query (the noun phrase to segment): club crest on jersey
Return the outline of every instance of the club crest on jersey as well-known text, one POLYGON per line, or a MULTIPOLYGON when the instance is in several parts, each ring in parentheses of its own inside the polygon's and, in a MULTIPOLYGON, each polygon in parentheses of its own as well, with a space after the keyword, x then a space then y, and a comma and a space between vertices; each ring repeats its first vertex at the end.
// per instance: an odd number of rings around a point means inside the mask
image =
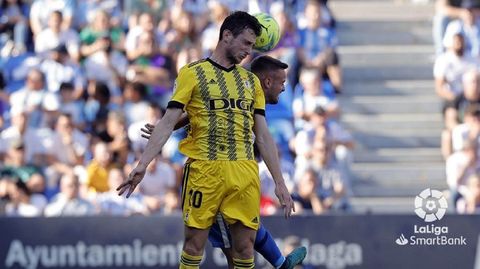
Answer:
POLYGON ((247 88, 251 88, 252 86, 249 80, 244 80, 244 86, 247 88))

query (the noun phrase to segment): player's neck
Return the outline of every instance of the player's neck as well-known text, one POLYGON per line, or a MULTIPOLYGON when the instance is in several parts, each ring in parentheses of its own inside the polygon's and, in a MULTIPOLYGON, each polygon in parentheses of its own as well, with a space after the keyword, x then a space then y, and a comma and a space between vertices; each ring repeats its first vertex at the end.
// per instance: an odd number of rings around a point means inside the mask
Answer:
POLYGON ((215 50, 209 58, 210 60, 223 67, 226 69, 228 69, 234 66, 234 63, 220 53, 215 50))

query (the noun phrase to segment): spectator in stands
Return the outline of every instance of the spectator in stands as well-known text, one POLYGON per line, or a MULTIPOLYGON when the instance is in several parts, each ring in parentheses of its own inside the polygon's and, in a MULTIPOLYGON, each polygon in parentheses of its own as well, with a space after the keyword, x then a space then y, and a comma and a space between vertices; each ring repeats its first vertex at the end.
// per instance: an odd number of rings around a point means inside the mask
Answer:
POLYGON ((99 142, 94 145, 93 154, 93 160, 88 164, 87 168, 87 178, 86 185, 89 191, 96 193, 106 192, 110 190, 110 187, 108 182, 109 174, 110 170, 112 169, 111 154, 107 144, 102 142, 99 142))
POLYGON ((464 144, 469 142, 469 140, 475 141, 480 139, 480 107, 476 105, 471 105, 466 108, 464 118, 464 123, 456 126, 452 130, 452 135, 451 144, 453 152, 460 151, 464 148, 464 144))
MULTIPOLYGON (((259 164, 259 172, 261 188, 261 215, 271 215, 275 214, 280 205, 277 200, 275 194, 275 186, 273 178, 264 161, 262 160, 259 164)), ((295 183, 294 178, 295 172, 295 168, 292 162, 282 157, 281 151, 278 152, 280 163, 280 169, 286 185, 290 192, 294 191, 295 183)), ((277 144, 277 149, 279 146, 277 144)))
POLYGON ((225 18, 229 15, 230 11, 229 7, 225 1, 218 1, 214 0, 212 1, 208 1, 209 13, 210 22, 206 29, 202 31, 202 55, 207 56, 211 55, 217 43, 218 37, 220 31, 220 27, 225 18))
POLYGON ((78 33, 70 28, 66 29, 62 29, 63 17, 61 11, 53 11, 50 15, 48 22, 48 27, 43 30, 36 36, 35 41, 35 52, 40 56, 47 58, 50 51, 55 48, 63 44, 65 45, 70 58, 77 62, 80 60, 80 41, 78 33))
POLYGON ((48 217, 71 216, 86 216, 93 215, 96 213, 93 205, 79 196, 80 186, 79 182, 78 177, 71 173, 67 173, 62 176, 60 183, 60 193, 57 194, 47 206, 44 213, 48 217))
POLYGON ((5 184, 6 193, 8 198, 8 202, 5 207, 5 215, 11 217, 36 217, 41 216, 46 203, 46 199, 32 199, 30 191, 26 185, 23 181, 17 178, 10 179, 12 180, 6 179, 0 180, 0 184, 5 184))
POLYGON ((63 19, 62 22, 62 29, 66 30, 71 28, 73 20, 73 12, 75 8, 75 2, 72 0, 37 0, 31 5, 30 16, 30 26, 34 36, 35 37, 46 28, 48 24, 49 18, 52 12, 57 11, 61 11, 63 19))
POLYGON ((17 114, 25 111, 28 115, 29 125, 33 127, 39 127, 41 123, 44 109, 48 109, 49 104, 45 101, 48 96, 54 99, 53 93, 49 93, 46 89, 44 73, 37 69, 33 69, 28 72, 26 84, 23 88, 13 93, 10 98, 11 114, 17 114))
POLYGON ((78 93, 74 89, 73 84, 64 82, 60 85, 59 94, 59 100, 61 105, 60 110, 61 113, 65 113, 70 114, 75 127, 81 130, 85 130, 86 126, 85 125, 85 117, 83 113, 84 101, 83 99, 79 99, 78 93))
POLYGON ((125 115, 126 121, 127 126, 134 122, 140 121, 146 116, 147 112, 149 106, 147 100, 147 90, 146 85, 140 82, 127 82, 123 94, 124 103, 122 108, 125 115))
POLYGON ((174 64, 170 56, 160 53, 152 32, 144 32, 139 37, 139 43, 138 50, 140 54, 138 56, 129 67, 127 74, 127 80, 134 82, 139 82, 149 86, 151 96, 155 99, 159 101, 162 106, 165 106, 170 99, 173 85, 174 64))
POLYGON ((320 72, 314 68, 303 68, 300 73, 300 87, 296 87, 297 95, 294 100, 292 106, 295 119, 295 125, 297 129, 304 128, 313 112, 316 107, 321 106, 327 114, 327 117, 334 118, 338 116, 339 112, 339 105, 335 97, 333 92, 325 92, 320 72))
POLYGON ((144 150, 148 140, 147 140, 141 136, 141 129, 147 124, 151 124, 153 127, 159 119, 163 116, 163 112, 159 105, 154 102, 149 102, 147 112, 144 114, 142 119, 131 124, 128 128, 128 137, 131 143, 131 148, 136 157, 140 156, 139 154, 144 150))
POLYGON ((297 191, 291 195, 295 203, 296 213, 301 214, 308 213, 312 213, 316 215, 322 214, 325 210, 322 205, 320 198, 317 194, 318 179, 315 171, 311 169, 306 169, 302 174, 297 185, 297 191))
MULTIPOLYGON (((2 131, 1 136, 3 141, 6 145, 10 145, 17 141, 23 141, 25 149, 25 163, 36 163, 37 156, 43 151, 43 147, 39 142, 38 130, 29 126, 28 125, 28 114, 25 112, 17 112, 12 114, 11 115, 11 126, 2 131)), ((9 148, 4 148, 5 151, 9 148)))
POLYGON ((200 59, 202 56, 200 38, 195 26, 194 21, 193 13, 177 7, 172 9, 171 13, 172 25, 172 29, 166 33, 166 39, 168 44, 170 55, 177 59, 176 64, 176 70, 178 71, 181 67, 190 62, 200 59))
POLYGON ((456 207, 457 203, 460 198, 465 196, 465 191, 467 183, 467 179, 472 175, 476 173, 480 168, 480 158, 478 158, 478 144, 477 140, 469 139, 463 144, 463 148, 459 151, 455 152, 450 156, 448 158, 446 162, 446 171, 447 181, 450 191, 451 200, 452 204, 456 207))
POLYGON ((61 44, 56 47, 52 48, 49 52, 47 57, 40 65, 41 71, 45 74, 47 90, 51 92, 58 93, 61 84, 66 82, 69 83, 73 83, 75 90, 75 95, 80 96, 83 94, 84 82, 83 76, 79 66, 71 62, 66 46, 63 44, 61 44))
MULTIPOLYGON (((81 0, 83 1, 78 1, 77 6, 75 20, 75 24, 77 29, 83 29, 87 25, 96 19, 97 14, 99 11, 103 12, 108 15, 108 19, 107 23, 113 27, 120 27, 122 21, 121 17, 122 15, 121 6, 118 0, 81 0)), ((130 0, 125 2, 131 2, 130 0)))
POLYGON ((83 57, 87 57, 97 52, 106 50, 107 48, 116 49, 122 51, 124 50, 124 43, 125 39, 123 31, 119 28, 113 27, 109 24, 110 17, 108 13, 102 10, 97 10, 95 16, 95 17, 91 24, 83 29, 80 33, 80 39, 82 43, 81 49, 81 53, 83 57))
POLYGON ((336 92, 341 92, 342 86, 342 74, 339 62, 338 56, 334 49, 336 45, 336 36, 334 31, 325 27, 321 24, 322 20, 322 4, 315 0, 309 0, 306 5, 305 10, 305 17, 307 21, 306 29, 299 29, 299 40, 298 57, 300 62, 303 67, 318 69, 321 73, 323 78, 328 79, 332 84, 336 92))
POLYGON ((88 82, 87 90, 88 94, 88 98, 83 109, 84 114, 89 128, 88 128, 91 133, 96 135, 106 130, 106 123, 109 111, 112 110, 112 103, 110 102, 111 94, 108 86, 104 83, 92 80, 88 82))
POLYGON ((25 16, 25 6, 21 0, 5 0, 0 2, 0 46, 1 56, 7 58, 10 54, 15 55, 19 55, 26 51, 27 25, 27 19, 25 16))
POLYGON ((118 103, 121 95, 121 88, 124 83, 127 70, 128 70, 128 63, 126 57, 118 51, 113 49, 111 41, 107 36, 99 38, 104 41, 97 41, 100 42, 104 42, 107 46, 91 55, 86 58, 84 62, 84 67, 86 71, 86 78, 89 80, 95 80, 107 84, 111 92, 111 95, 115 98, 111 101, 118 103))
POLYGON ((160 44, 164 41, 164 37, 162 33, 157 30, 154 17, 150 12, 145 12, 139 15, 138 24, 130 29, 126 37, 125 47, 128 60, 132 61, 143 55, 148 54, 148 55, 160 51, 160 44), (139 39, 142 34, 149 33, 153 36, 151 43, 155 45, 153 49, 149 49, 145 51, 149 46, 141 46, 143 41, 139 39))
POLYGON ((154 21, 158 22, 163 18, 164 14, 168 7, 167 0, 155 0, 151 1, 124 1, 123 12, 124 16, 124 20, 128 18, 128 28, 132 29, 140 24, 139 22, 141 14, 146 13, 150 13, 153 17, 154 21))
POLYGON ((116 187, 123 182, 125 178, 125 174, 122 170, 117 168, 113 168, 110 172, 108 176, 108 180, 109 190, 97 196, 95 201, 97 205, 100 209, 101 214, 119 216, 126 216, 138 214, 145 215, 150 214, 144 197, 137 191, 132 194, 129 199, 125 199, 117 194, 116 187))
POLYGON ((30 193, 43 193, 45 189, 46 184, 45 179, 41 173, 41 170, 35 166, 31 164, 27 163, 25 152, 25 145, 21 139, 16 139, 12 141, 11 140, 10 145, 5 157, 4 167, 0 168, 0 174, 2 177, 6 176, 18 179, 25 183, 30 193))
POLYGON ((116 164, 122 166, 126 164, 127 160, 130 150, 130 142, 128 139, 126 120, 124 114, 120 111, 110 111, 107 120, 106 125, 106 129, 95 137, 94 136, 94 141, 100 140, 105 143, 107 143, 109 152, 111 152, 112 156, 112 162, 116 164))
POLYGON ((315 109, 310 118, 310 126, 308 126, 304 129, 298 132, 295 139, 294 148, 297 155, 296 163, 299 170, 302 164, 312 156, 312 149, 316 139, 325 138, 330 144, 335 145, 334 151, 336 154, 337 148, 342 148, 347 150, 351 150, 354 148, 355 144, 354 140, 350 133, 337 122, 336 121, 328 120, 326 111, 321 106, 315 107, 315 109))
POLYGON ((285 4, 281 1, 272 3, 270 9, 270 13, 277 22, 278 22, 280 30, 280 35, 281 37, 276 47, 272 50, 267 54, 282 61, 283 62, 287 63, 289 67, 287 71, 287 80, 290 85, 294 85, 298 82, 296 81, 297 69, 297 51, 298 35, 296 31, 296 28, 285 8, 285 4))
POLYGON ((164 158, 158 155, 148 166, 144 178, 145 182, 142 181, 142 185, 140 187, 140 193, 146 198, 150 199, 151 202, 156 202, 148 206, 152 212, 162 213, 166 212, 171 213, 176 209, 178 209, 178 198, 171 197, 171 195, 178 196, 175 188, 176 186, 176 172, 164 158))
POLYGON ((320 199, 323 211, 340 210, 348 210, 350 206, 349 205, 348 197, 347 193, 350 187, 345 177, 345 172, 343 174, 334 154, 334 145, 324 138, 317 138, 313 146, 312 156, 309 163, 311 167, 315 172, 318 180, 317 182, 316 193, 320 199))
MULTIPOLYGON (((460 123, 464 123, 466 117, 468 107, 473 107, 480 105, 480 93, 479 74, 477 69, 471 69, 462 75, 463 88, 463 92, 455 98, 455 99, 452 103, 447 105, 444 115, 446 128, 442 132, 442 145, 441 143, 442 154, 445 159, 453 152, 452 145, 452 130, 460 123)), ((472 120, 471 117, 467 122, 472 120)), ((459 128, 463 130, 463 127, 459 128)))
POLYGON ((468 0, 436 0, 435 7, 435 15, 433 19, 433 35, 435 50, 437 56, 441 55, 445 50, 444 38, 446 34, 446 30, 449 23, 455 19, 459 19, 467 22, 471 19, 471 15, 470 11, 466 8, 462 7, 462 3, 467 7, 471 6, 469 2, 473 2, 468 0))
POLYGON ((477 171, 477 173, 470 176, 467 180, 467 185, 465 191, 464 197, 459 200, 457 204, 457 212, 461 214, 480 214, 480 177, 477 171))
POLYGON ((85 174, 85 169, 83 165, 85 159, 85 155, 89 146, 89 141, 86 135, 76 129, 73 123, 71 115, 67 114, 60 114, 57 120, 54 134, 53 135, 53 146, 51 159, 49 161, 49 165, 46 170, 49 180, 49 186, 50 190, 55 191, 61 175, 77 173, 78 174, 85 174))
POLYGON ((479 62, 464 53, 465 46, 464 39, 464 35, 461 29, 448 28, 444 38, 444 44, 447 49, 445 53, 441 54, 435 61, 434 67, 435 87, 436 93, 445 101, 444 109, 449 105, 451 105, 455 98, 463 92, 462 83, 462 75, 470 69, 478 68, 479 62))

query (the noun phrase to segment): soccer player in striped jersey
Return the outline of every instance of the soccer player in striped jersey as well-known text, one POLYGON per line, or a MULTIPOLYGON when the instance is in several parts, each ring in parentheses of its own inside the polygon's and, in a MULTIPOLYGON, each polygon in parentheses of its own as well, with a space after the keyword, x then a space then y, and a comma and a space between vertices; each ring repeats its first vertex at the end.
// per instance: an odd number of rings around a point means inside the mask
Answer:
POLYGON ((276 184, 275 192, 287 218, 295 208, 280 171, 276 146, 268 130, 265 118, 265 97, 259 79, 238 64, 252 52, 256 37, 260 34, 261 26, 254 17, 245 12, 238 11, 229 15, 222 24, 217 46, 209 58, 186 65, 180 70, 175 84, 173 96, 167 107, 165 115, 157 124, 137 165, 132 171, 126 181, 118 187, 119 195, 127 192, 128 198, 145 174, 147 166, 160 151, 171 134, 183 111, 187 113, 190 124, 188 135, 180 144, 180 151, 189 158, 185 164, 182 194, 182 206, 185 229, 185 239, 180 261, 180 268, 199 268, 210 227, 215 221, 217 213, 221 213, 229 228, 232 239, 232 259, 234 268, 254 268, 253 248, 259 224, 260 183, 257 164, 253 152, 254 133, 258 149, 271 173, 276 184))
MULTIPOLYGON (((262 86, 267 104, 274 104, 278 103, 279 96, 284 89, 284 85, 286 78, 286 70, 289 65, 269 56, 263 55, 255 58, 250 65, 250 69, 259 79, 262 86)), ((257 231, 254 245, 254 249, 262 255, 274 268, 291 269, 302 262, 306 255, 306 251, 305 247, 300 247, 294 250, 284 258, 269 231, 261 224, 257 231)), ((209 234, 208 238, 213 247, 222 248, 228 260, 229 268, 233 268, 231 248, 232 244, 229 229, 224 220, 221 214, 217 214, 216 221, 211 228, 209 234)), ((149 140, 155 126, 148 124, 140 130, 145 134, 141 135, 149 140)), ((175 129, 181 128, 188 124, 188 119, 185 112, 180 121, 175 127, 175 129)))

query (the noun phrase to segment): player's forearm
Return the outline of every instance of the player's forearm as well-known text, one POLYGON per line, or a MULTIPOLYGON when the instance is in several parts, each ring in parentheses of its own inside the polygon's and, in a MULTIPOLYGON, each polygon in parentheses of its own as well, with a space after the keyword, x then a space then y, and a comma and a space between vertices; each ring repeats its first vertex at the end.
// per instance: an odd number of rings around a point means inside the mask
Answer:
POLYGON ((276 184, 284 184, 284 180, 281 172, 279 159, 278 157, 278 153, 275 142, 268 132, 261 136, 257 136, 256 139, 257 146, 262 157, 276 184))
POLYGON ((175 124, 178 120, 179 116, 181 115, 181 111, 177 112, 175 108, 175 112, 170 112, 170 108, 162 119, 157 123, 151 136, 147 143, 146 148, 139 161, 139 165, 146 167, 152 161, 162 148, 170 136, 173 131, 175 124))

